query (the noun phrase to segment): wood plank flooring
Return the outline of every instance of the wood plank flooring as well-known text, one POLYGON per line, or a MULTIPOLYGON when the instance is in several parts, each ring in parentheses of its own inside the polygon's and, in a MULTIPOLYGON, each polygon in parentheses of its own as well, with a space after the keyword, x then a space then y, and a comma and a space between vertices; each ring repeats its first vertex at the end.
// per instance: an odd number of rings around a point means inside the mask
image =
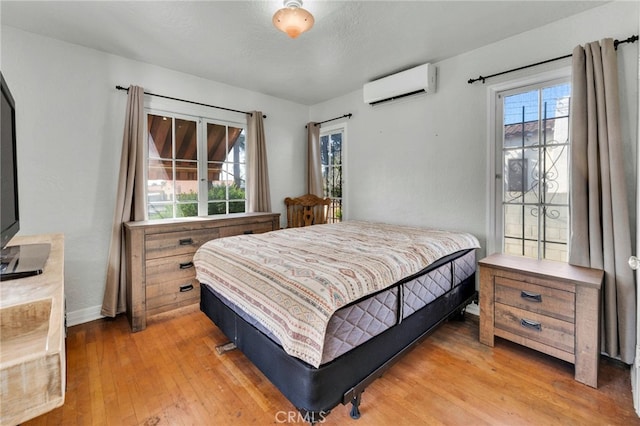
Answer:
MULTIPOLYGON (((23 425, 223 425, 304 424, 295 409, 269 381, 237 350, 219 356, 214 348, 228 340, 195 305, 151 319, 147 329, 138 333, 131 333, 124 315, 112 320, 101 320, 69 328, 67 342, 68 371, 66 401, 64 406, 23 425)), ((349 406, 336 406, 322 424, 332 425, 640 425, 640 420, 633 409, 628 366, 606 359, 600 361, 598 390, 594 389, 573 380, 573 365, 497 338, 495 349, 479 344, 477 319, 469 315, 466 322, 451 321, 443 325, 364 392, 359 421, 349 418, 349 406)))

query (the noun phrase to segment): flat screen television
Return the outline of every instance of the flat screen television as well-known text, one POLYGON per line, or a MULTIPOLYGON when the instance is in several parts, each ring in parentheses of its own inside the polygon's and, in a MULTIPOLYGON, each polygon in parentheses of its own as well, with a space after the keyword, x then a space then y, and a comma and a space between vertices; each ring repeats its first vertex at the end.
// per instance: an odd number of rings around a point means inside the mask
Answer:
POLYGON ((15 102, 4 78, 0 71, 1 88, 0 113, 1 117, 0 126, 1 137, 0 166, 0 173, 1 185, 0 200, 1 204, 0 221, 1 226, 0 233, 0 248, 4 248, 12 238, 20 229, 19 220, 18 185, 17 176, 16 136, 15 102))
POLYGON ((18 170, 17 155, 16 114, 15 101, 0 70, 0 87, 1 91, 0 108, 0 213, 0 280, 16 279, 39 274, 43 272, 50 249, 50 244, 40 244, 8 245, 12 238, 17 234, 20 229, 18 193, 18 170))

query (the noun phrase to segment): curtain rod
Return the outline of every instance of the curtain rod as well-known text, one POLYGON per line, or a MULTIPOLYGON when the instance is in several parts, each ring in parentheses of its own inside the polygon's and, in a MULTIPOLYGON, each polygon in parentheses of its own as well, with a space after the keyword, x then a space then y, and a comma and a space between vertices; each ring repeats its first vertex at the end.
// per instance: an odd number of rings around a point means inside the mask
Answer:
MULTIPOLYGON (((178 98, 162 95, 152 93, 144 91, 144 94, 157 97, 173 100, 179 101, 192 104, 209 107, 238 113, 247 114, 251 116, 254 115, 250 112, 237 110, 218 106, 211 105, 193 101, 178 98)), ((116 89, 126 91, 128 92, 130 90, 127 88, 119 85, 115 85, 116 89)), ((267 118, 267 116, 263 114, 263 118, 267 118)))
MULTIPOLYGON (((337 117, 330 119, 322 121, 323 122, 314 123, 314 126, 320 126, 321 124, 336 120, 347 117, 348 118, 350 119, 351 118, 353 114, 351 113, 347 113, 349 114, 345 114, 339 117, 337 117)), ((307 128, 307 125, 305 125, 305 128, 307 128)))
MULTIPOLYGON (((486 79, 517 71, 528 68, 571 57, 573 55, 571 54, 566 55, 550 59, 532 64, 516 68, 501 72, 486 76, 480 76, 475 79, 469 79, 467 84, 472 84, 480 80, 484 84, 486 79)), ((617 51, 618 45, 625 43, 633 43, 638 41, 639 35, 633 35, 624 40, 614 40, 614 47, 617 51)))

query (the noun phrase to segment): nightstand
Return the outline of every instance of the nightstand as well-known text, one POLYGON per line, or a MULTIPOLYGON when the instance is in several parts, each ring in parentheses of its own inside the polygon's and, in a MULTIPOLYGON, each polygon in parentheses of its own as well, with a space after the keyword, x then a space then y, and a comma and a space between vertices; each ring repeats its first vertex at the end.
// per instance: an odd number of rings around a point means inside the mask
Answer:
POLYGON ((599 324, 601 289, 604 274, 602 270, 574 266, 561 262, 534 259, 502 254, 493 254, 479 261, 480 277, 480 342, 493 347, 495 335, 575 364, 575 380, 596 388, 599 356, 599 324))

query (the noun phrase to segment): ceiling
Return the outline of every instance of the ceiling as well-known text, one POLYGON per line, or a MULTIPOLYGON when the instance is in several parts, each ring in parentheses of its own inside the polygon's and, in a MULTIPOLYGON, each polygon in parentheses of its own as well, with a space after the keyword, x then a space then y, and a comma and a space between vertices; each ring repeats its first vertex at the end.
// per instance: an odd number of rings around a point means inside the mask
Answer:
POLYGON ((312 105, 359 89, 366 82, 427 62, 437 62, 600 5, 606 2, 588 1, 332 1, 306 0, 303 6, 315 16, 315 27, 293 40, 272 26, 272 16, 282 5, 281 1, 2 1, 0 5, 1 23, 35 33, 106 52, 308 105, 312 105))

